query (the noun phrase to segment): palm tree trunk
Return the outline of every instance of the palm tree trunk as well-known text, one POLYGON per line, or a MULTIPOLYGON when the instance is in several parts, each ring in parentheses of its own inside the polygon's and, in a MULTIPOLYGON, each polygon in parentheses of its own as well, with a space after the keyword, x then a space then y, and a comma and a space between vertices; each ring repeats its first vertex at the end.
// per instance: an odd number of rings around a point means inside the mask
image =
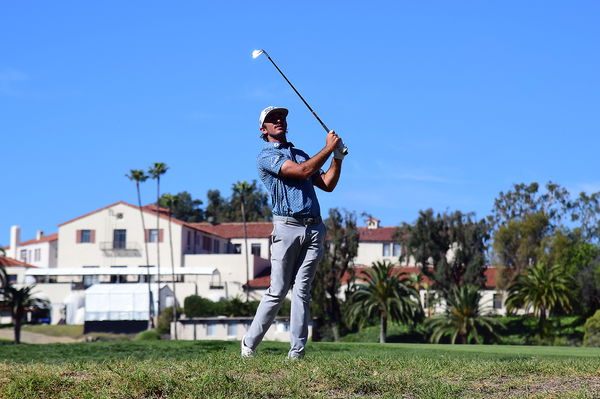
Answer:
POLYGON ((160 315, 161 306, 160 287, 161 280, 160 275, 160 231, 159 227, 160 215, 158 209, 160 198, 160 175, 157 178, 157 200, 156 204, 157 208, 156 213, 156 226, 157 226, 156 230, 157 238, 156 242, 157 254, 157 306, 156 316, 157 320, 157 326, 158 324, 158 318, 160 315))
POLYGON ((152 298, 150 277, 149 262, 148 243, 147 245, 146 234, 144 216, 141 203, 141 196, 139 182, 136 182, 136 186, 138 199, 138 202, 141 218, 143 230, 143 238, 145 247, 146 267, 147 273, 148 295, 149 299, 148 322, 149 323, 148 328, 153 328, 154 326, 152 315, 152 298))
POLYGON ((176 280, 174 266, 173 244, 172 240, 171 217, 171 212, 169 212, 169 240, 170 248, 171 268, 172 272, 173 292, 173 296, 172 317, 175 324, 174 333, 174 340, 177 340, 177 324, 176 326, 177 318, 177 311, 176 288, 176 280))
POLYGON ((19 309, 18 308, 13 315, 14 329, 14 343, 16 344, 20 344, 21 330, 21 323, 23 315, 23 312, 19 309))
POLYGON ((246 301, 249 302, 249 290, 250 292, 249 281, 250 274, 249 267, 249 259, 247 237, 247 228, 245 212, 244 200, 244 196, 241 196, 241 208, 244 230, 245 253, 246 271, 247 276, 246 289, 246 301))
POLYGON ((544 307, 540 307, 540 316, 538 328, 539 328, 539 333, 540 337, 545 337, 546 329, 546 311, 544 307))
POLYGON ((387 327, 387 315, 383 312, 382 311, 380 318, 380 343, 386 343, 387 327))

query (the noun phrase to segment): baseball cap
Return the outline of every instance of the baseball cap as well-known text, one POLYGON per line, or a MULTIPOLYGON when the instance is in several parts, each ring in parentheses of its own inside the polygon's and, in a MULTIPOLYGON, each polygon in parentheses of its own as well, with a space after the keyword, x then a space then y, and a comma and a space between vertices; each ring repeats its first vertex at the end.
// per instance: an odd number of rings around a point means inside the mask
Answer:
POLYGON ((259 129, 262 128, 264 121, 268 114, 274 111, 279 111, 281 112, 287 117, 289 111, 285 108, 272 106, 269 106, 262 110, 259 120, 259 129))

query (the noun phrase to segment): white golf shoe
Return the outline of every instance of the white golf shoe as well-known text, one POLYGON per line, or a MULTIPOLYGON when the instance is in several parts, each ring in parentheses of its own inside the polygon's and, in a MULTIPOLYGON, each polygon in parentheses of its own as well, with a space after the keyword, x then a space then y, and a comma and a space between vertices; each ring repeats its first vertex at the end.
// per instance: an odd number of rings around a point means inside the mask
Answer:
POLYGON ((256 352, 250 348, 246 346, 245 346, 244 342, 245 338, 245 335, 244 335, 241 340, 241 357, 243 358, 247 358, 254 357, 256 352))

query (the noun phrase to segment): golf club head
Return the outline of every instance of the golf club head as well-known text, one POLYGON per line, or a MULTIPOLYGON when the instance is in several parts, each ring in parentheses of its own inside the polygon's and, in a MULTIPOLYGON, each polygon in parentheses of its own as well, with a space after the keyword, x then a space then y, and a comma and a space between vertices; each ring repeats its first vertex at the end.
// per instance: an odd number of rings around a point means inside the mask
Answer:
POLYGON ((264 53, 265 53, 265 51, 261 49, 257 49, 252 51, 252 58, 255 59, 257 58, 264 53))

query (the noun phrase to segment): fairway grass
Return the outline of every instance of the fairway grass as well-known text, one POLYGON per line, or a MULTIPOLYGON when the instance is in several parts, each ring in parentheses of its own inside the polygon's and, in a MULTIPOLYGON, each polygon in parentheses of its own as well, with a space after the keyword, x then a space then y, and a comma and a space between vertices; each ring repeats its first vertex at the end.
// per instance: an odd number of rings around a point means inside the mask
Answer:
POLYGON ((268 342, 261 344, 257 357, 243 360, 239 358, 239 341, 156 341, 151 342, 110 342, 36 345, 0 345, 0 398, 362 398, 452 398, 457 397, 480 398, 517 398, 528 397, 551 398, 600 398, 600 349, 592 348, 508 346, 404 344, 309 343, 307 357, 301 361, 290 361, 285 358, 288 344, 268 342))

